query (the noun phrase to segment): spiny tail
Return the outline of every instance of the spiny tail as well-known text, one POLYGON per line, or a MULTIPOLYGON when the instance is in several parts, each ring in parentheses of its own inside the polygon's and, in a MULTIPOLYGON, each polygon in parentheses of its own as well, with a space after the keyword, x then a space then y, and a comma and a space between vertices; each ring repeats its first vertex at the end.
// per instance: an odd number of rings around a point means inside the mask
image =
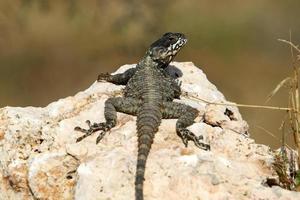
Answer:
POLYGON ((143 200, 143 185, 147 158, 149 154, 150 149, 153 142, 155 133, 156 133, 161 122, 161 118, 162 118, 159 104, 154 104, 154 102, 145 103, 141 108, 137 116, 137 122, 138 144, 138 149, 137 166, 136 170, 135 191, 135 200, 143 200))

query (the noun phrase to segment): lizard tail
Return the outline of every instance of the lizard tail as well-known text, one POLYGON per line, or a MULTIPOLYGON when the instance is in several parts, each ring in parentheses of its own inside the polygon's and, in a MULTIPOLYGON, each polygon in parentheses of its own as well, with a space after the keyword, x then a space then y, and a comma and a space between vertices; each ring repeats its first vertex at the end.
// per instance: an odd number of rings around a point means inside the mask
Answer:
POLYGON ((162 118, 159 104, 155 105, 152 101, 148 103, 144 103, 141 108, 137 116, 137 122, 138 144, 138 149, 137 166, 136 170, 135 191, 135 200, 143 200, 143 185, 147 158, 149 154, 150 149, 153 142, 155 133, 156 133, 161 122, 161 118, 162 118))

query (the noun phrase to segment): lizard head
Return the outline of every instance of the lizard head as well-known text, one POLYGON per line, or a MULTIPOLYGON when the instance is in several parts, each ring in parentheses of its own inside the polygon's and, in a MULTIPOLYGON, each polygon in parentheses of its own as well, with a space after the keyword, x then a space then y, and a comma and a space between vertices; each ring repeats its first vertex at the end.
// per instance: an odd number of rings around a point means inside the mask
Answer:
POLYGON ((187 40, 184 34, 180 33, 173 33, 169 32, 164 34, 161 38, 154 42, 150 47, 149 51, 150 55, 153 59, 153 60, 161 63, 165 65, 168 65, 180 50, 185 44, 186 44, 187 40))

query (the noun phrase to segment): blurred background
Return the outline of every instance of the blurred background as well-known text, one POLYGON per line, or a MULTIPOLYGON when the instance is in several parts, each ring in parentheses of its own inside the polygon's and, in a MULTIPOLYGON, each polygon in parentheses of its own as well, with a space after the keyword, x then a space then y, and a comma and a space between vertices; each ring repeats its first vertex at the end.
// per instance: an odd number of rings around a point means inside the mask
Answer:
MULTIPOLYGON (((240 103, 264 105, 268 95, 280 81, 292 73, 291 64, 291 54, 288 45, 277 41, 278 37, 289 40, 289 34, 291 30, 293 40, 296 44, 300 43, 299 9, 300 5, 300 0, 253 0, 249 1, 229 0, 225 1, 207 0, 154 0, 150 1, 132 0, 87 0, 83 1, 75 0, 0 0, 0 107, 8 106, 44 106, 53 101, 76 93, 85 89, 96 80, 97 75, 101 72, 112 72, 122 65, 128 63, 136 63, 143 55, 148 46, 165 32, 172 31, 185 33, 189 39, 188 45, 177 55, 176 61, 192 61, 206 73, 210 81, 215 84, 228 100, 240 103)), ((241 113, 250 126, 250 132, 257 142, 267 144, 274 148, 280 146, 280 142, 263 131, 260 126, 271 132, 280 138, 279 127, 286 113, 282 111, 240 108, 241 113)), ((283 90, 270 101, 267 105, 287 106, 288 93, 283 90)))

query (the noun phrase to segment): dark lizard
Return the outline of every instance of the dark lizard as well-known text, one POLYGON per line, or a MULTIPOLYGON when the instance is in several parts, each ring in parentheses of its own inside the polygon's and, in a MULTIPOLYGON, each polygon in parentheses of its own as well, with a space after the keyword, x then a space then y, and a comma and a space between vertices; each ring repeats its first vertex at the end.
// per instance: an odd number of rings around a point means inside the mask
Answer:
POLYGON ((186 148, 189 141, 193 141, 196 146, 205 150, 209 150, 210 146, 201 142, 202 136, 198 137, 186 128, 194 123, 194 119, 198 116, 198 110, 188 105, 175 102, 173 100, 180 97, 181 92, 180 87, 180 83, 170 76, 165 69, 182 47, 186 44, 187 40, 183 34, 179 33, 165 33, 162 37, 153 43, 147 51, 145 55, 137 65, 136 68, 129 69, 123 73, 114 75, 106 74, 100 74, 97 81, 106 81, 120 85, 126 85, 123 97, 118 97, 108 98, 105 103, 105 111, 104 113, 106 122, 91 124, 89 120, 87 123, 90 129, 83 129, 77 126, 75 130, 86 133, 77 139, 78 142, 97 131, 101 131, 95 142, 97 143, 101 140, 107 131, 116 126, 117 120, 116 112, 121 112, 137 116, 138 153, 137 161, 135 185, 135 200, 143 200, 143 186, 146 163, 147 158, 156 133, 160 124, 162 119, 178 119, 176 123, 176 130, 177 134, 182 140, 186 148))

